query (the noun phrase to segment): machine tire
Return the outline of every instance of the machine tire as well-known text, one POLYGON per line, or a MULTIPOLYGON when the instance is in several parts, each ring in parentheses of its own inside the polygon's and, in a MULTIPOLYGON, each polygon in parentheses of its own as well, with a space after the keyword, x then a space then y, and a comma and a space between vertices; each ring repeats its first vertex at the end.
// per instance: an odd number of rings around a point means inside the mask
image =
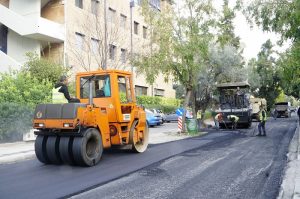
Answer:
POLYGON ((75 165, 75 161, 74 160, 72 151, 73 141, 74 137, 61 137, 60 140, 59 146, 59 150, 60 156, 63 162, 70 165, 75 165))
POLYGON ((49 164, 50 162, 47 155, 46 150, 46 146, 47 138, 48 138, 47 136, 39 135, 38 135, 35 141, 35 152, 37 159, 41 162, 45 164, 49 164))
POLYGON ((58 136, 49 136, 47 140, 46 147, 46 152, 49 159, 50 163, 55 164, 61 164, 62 162, 59 152, 59 147, 60 137, 58 136))
POLYGON ((134 142, 133 138, 135 133, 136 133, 135 128, 138 123, 138 120, 135 120, 132 125, 130 130, 129 139, 129 143, 132 144, 132 151, 137 153, 141 153, 145 151, 147 149, 149 141, 149 130, 147 122, 145 128, 145 132, 144 141, 143 139, 142 143, 134 143, 134 142))
POLYGON ((84 136, 82 137, 75 137, 73 143, 72 150, 74 159, 76 164, 80 166, 93 166, 97 164, 100 160, 103 152, 102 138, 99 131, 97 129, 93 128, 89 128, 84 132, 84 136))

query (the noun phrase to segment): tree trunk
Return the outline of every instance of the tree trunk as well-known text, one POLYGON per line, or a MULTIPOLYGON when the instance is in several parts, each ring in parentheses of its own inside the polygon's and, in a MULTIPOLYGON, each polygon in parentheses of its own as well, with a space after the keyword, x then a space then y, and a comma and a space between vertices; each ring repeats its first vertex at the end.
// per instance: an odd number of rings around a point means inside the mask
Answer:
POLYGON ((184 110, 182 117, 182 131, 180 132, 185 133, 186 131, 186 127, 185 123, 186 119, 186 113, 187 109, 190 99, 192 93, 192 89, 187 88, 186 91, 185 99, 184 102, 183 106, 184 110))

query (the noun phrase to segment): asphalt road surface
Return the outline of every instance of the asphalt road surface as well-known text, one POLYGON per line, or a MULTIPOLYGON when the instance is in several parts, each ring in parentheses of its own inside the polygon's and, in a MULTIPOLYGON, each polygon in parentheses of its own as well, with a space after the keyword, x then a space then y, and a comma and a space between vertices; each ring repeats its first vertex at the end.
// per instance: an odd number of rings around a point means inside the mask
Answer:
POLYGON ((57 198, 73 196, 75 198, 214 198, 277 198, 284 168, 286 164, 286 155, 289 143, 295 131, 296 118, 283 119, 272 120, 267 123, 267 137, 251 137, 253 129, 237 131, 213 131, 202 137, 198 137, 156 145, 152 145, 144 154, 134 154, 124 151, 109 151, 104 154, 100 164, 91 168, 86 168, 65 166, 44 165, 35 160, 0 166, 0 198, 57 198))

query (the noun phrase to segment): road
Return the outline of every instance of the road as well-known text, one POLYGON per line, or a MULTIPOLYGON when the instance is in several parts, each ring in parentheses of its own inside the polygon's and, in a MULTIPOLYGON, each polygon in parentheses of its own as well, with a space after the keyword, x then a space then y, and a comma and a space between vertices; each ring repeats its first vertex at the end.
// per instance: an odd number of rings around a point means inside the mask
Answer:
POLYGON ((197 137, 163 144, 153 145, 143 154, 134 154, 123 151, 109 151, 104 154, 100 164, 90 168, 63 166, 43 165, 36 160, 31 160, 18 163, 0 166, 0 198, 57 198, 74 196, 74 198, 277 198, 283 170, 286 163, 286 155, 289 143, 295 131, 296 125, 296 118, 282 119, 269 121, 267 125, 268 137, 250 137, 253 130, 229 131, 213 131, 202 137, 197 137))

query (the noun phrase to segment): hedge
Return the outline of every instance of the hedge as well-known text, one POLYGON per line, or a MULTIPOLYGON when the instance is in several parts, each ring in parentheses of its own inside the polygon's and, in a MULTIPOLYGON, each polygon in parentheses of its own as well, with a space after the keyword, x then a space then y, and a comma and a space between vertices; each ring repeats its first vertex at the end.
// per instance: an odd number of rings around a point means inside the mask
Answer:
POLYGON ((9 141, 9 142, 22 140, 23 136, 23 132, 24 133, 28 132, 31 128, 32 124, 33 110, 32 106, 24 105, 25 104, 12 103, 8 102, 6 103, 0 103, 0 142, 9 141))

